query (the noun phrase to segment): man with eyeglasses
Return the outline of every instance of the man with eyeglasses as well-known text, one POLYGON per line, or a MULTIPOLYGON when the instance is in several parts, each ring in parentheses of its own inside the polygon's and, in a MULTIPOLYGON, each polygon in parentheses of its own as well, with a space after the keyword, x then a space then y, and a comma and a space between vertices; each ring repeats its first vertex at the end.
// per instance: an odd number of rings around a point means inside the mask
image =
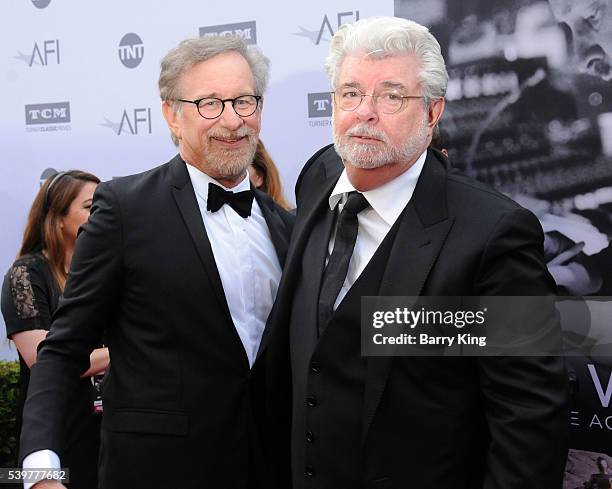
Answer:
MULTIPOLYGON (((326 65, 333 91, 333 145, 322 148, 305 164, 296 186, 298 213, 282 281, 272 316, 267 356, 270 416, 276 423, 276 462, 290 452, 291 460, 276 466, 291 467, 291 474, 278 474, 291 480, 293 489, 412 488, 560 489, 567 450, 567 391, 563 360, 558 357, 514 357, 402 356, 401 346, 387 351, 390 356, 368 356, 362 349, 362 326, 371 332, 371 319, 361 316, 364 296, 550 296, 556 289, 543 261, 543 233, 535 216, 493 189, 449 170, 446 158, 428 147, 443 110, 448 77, 438 43, 425 27, 405 19, 380 17, 341 26, 331 41, 326 65)), ((552 328, 534 331, 543 345, 559 341, 557 323, 552 328)))
MULTIPOLYGON (((179 154, 167 163, 144 173, 100 184, 96 193, 89 221, 81 230, 64 296, 32 372, 20 449, 24 468, 61 467, 63 414, 92 348, 104 338, 113 360, 103 386, 104 404, 100 459, 100 488, 181 488, 267 489, 273 487, 267 477, 268 463, 261 448, 262 370, 263 351, 259 347, 278 286, 294 218, 250 184, 247 171, 256 151, 269 63, 256 47, 248 47, 236 36, 184 40, 162 59, 159 86, 163 112, 179 154)), ((37 483, 34 488, 61 487, 58 481, 37 483)))

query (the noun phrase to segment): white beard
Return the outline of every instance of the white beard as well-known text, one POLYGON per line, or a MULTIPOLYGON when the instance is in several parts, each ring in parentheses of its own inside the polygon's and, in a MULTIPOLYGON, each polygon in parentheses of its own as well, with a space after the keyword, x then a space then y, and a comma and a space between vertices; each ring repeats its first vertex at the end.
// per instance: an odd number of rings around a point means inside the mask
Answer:
POLYGON ((359 124, 348 130, 341 138, 334 129, 333 136, 335 148, 342 160, 349 163, 355 168, 368 169, 378 168, 386 165, 408 161, 413 161, 417 159, 427 145, 428 135, 426 114, 416 133, 407 137, 403 145, 397 146, 391 145, 385 133, 365 123, 359 124), (374 145, 351 142, 350 136, 365 136, 377 139, 385 143, 382 148, 374 145))

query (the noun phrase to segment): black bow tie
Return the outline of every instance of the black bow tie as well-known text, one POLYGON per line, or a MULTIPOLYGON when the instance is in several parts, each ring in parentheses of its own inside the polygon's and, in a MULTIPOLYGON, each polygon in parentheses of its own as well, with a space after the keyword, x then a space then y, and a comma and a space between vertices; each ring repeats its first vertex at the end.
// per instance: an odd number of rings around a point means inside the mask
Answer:
POLYGON ((241 217, 246 218, 251 215, 251 209, 254 196, 253 191, 249 190, 235 193, 230 191, 227 191, 215 184, 209 183, 207 206, 207 210, 214 212, 218 211, 224 204, 230 205, 241 217))

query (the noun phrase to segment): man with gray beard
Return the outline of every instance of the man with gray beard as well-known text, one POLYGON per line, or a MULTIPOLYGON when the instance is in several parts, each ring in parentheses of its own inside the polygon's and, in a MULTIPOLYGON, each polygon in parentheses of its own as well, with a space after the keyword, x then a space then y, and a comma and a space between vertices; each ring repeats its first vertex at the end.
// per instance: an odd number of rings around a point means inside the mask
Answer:
MULTIPOLYGON (((304 166, 296 186, 297 218, 275 307, 272 312, 267 361, 268 400, 277 468, 291 466, 291 472, 276 474, 294 489, 414 488, 519 489, 560 489, 567 450, 567 391, 563 360, 557 357, 363 356, 361 330, 362 296, 550 296, 556 289, 543 261, 543 234, 537 218, 514 202, 482 184, 449 171, 447 159, 429 147, 433 130, 442 115, 448 77, 438 43, 425 27, 401 18, 363 19, 340 28, 331 41, 326 66, 333 89, 333 144, 318 151, 304 166), (280 463, 290 452, 290 462, 280 463)), ((558 328, 532 331, 547 344, 558 339, 558 328)))
MULTIPOLYGON (((20 455, 25 468, 59 468, 62 462, 64 415, 81 373, 88 367, 90 351, 104 340, 110 351, 112 363, 105 379, 99 479, 101 489, 157 487, 247 489, 273 487, 267 477, 268 465, 261 451, 261 414, 263 410, 261 341, 278 286, 294 218, 263 193, 252 189, 247 171, 256 151, 269 63, 259 51, 234 36, 184 40, 162 59, 159 85, 163 112, 179 154, 167 163, 146 172, 100 184, 95 194, 89 222, 81 229, 64 295, 31 374, 29 394, 24 413, 20 455)), ((62 487, 57 481, 36 483, 36 488, 62 487)))

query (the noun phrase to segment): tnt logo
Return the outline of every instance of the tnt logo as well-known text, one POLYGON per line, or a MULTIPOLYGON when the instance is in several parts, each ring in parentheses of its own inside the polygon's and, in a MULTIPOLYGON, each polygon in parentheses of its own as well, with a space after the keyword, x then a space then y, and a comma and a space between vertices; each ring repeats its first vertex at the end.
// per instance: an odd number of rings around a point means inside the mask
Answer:
MULTIPOLYGON (((322 20, 320 27, 316 30, 309 30, 299 25, 300 32, 293 34, 295 35, 308 38, 311 41, 316 45, 319 45, 322 40, 329 42, 335 33, 332 23, 326 13, 322 20)), ((335 22, 336 31, 341 25, 358 21, 360 17, 358 9, 357 11, 338 12, 335 17, 331 15, 331 17, 335 22)))
POLYGON ((199 28, 199 37, 225 36, 236 36, 242 39, 247 44, 257 44, 256 25, 256 21, 249 21, 247 22, 237 23, 221 25, 202 27, 199 28))
POLYGON ((140 37, 134 33, 129 33, 124 35, 119 44, 118 51, 119 58, 124 66, 131 69, 137 67, 141 62, 144 56, 144 45, 140 37))
POLYGON ((45 8, 49 5, 51 0, 31 0, 33 5, 38 8, 40 9, 44 9, 45 8))
POLYGON ((57 170, 53 168, 46 168, 42 173, 39 180, 40 186, 44 184, 46 180, 55 175, 59 172, 57 170))
POLYGON ((100 124, 101 126, 109 128, 118 135, 125 134, 136 135, 145 133, 152 134, 151 108, 136 108, 130 110, 124 109, 120 122, 114 122, 106 118, 104 123, 100 124))
POLYGON ((70 111, 70 102, 59 102, 57 103, 38 104, 26 105, 25 109, 26 125, 66 124, 71 122, 70 111))
POLYGON ((324 92, 320 93, 308 93, 308 114, 309 118, 331 117, 332 111, 331 94, 328 92, 324 92))

